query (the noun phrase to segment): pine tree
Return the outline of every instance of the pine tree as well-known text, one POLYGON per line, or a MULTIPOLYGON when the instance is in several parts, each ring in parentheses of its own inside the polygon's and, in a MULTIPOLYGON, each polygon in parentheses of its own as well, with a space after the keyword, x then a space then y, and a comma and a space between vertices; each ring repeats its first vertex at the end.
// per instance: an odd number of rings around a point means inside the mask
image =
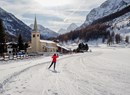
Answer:
POLYGON ((18 38, 18 43, 19 51, 22 50, 24 50, 24 47, 22 35, 20 34, 18 38))
POLYGON ((86 42, 85 49, 87 52, 89 48, 89 47, 87 43, 86 42))
POLYGON ((112 45, 112 35, 109 35, 107 42, 107 43, 109 46, 112 45))
POLYGON ((129 43, 129 36, 126 36, 125 41, 127 43, 129 43))
POLYGON ((6 41, 5 36, 6 38, 5 33, 5 32, 2 20, 0 18, 0 43, 5 43, 6 41))
POLYGON ((115 33, 113 31, 111 34, 112 39, 110 40, 112 40, 112 44, 114 44, 115 37, 115 33))
POLYGON ((82 43, 81 42, 78 46, 79 49, 82 50, 84 49, 84 44, 82 43))
POLYGON ((27 51, 27 49, 29 46, 27 42, 24 44, 24 49, 26 53, 27 51))
POLYGON ((115 40, 118 45, 121 41, 122 39, 123 38, 119 35, 121 34, 116 34, 115 36, 115 40))
POLYGON ((2 20, 0 18, 0 55, 4 57, 4 52, 6 52, 6 36, 3 24, 2 20))

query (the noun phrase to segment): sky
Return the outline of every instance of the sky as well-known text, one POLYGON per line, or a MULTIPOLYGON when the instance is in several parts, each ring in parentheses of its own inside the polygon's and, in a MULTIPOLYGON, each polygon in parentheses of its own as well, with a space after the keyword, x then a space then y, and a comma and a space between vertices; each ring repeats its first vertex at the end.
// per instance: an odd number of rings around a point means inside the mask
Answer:
POLYGON ((37 23, 42 25, 47 28, 49 28, 55 31, 56 33, 59 29, 64 28, 66 29, 71 23, 74 23, 78 25, 79 26, 84 23, 85 20, 87 15, 92 9, 97 7, 105 1, 107 0, 0 0, 0 7, 7 11, 13 14, 19 19, 23 21, 23 22, 29 26, 29 25, 34 23, 35 14, 37 18, 37 23))

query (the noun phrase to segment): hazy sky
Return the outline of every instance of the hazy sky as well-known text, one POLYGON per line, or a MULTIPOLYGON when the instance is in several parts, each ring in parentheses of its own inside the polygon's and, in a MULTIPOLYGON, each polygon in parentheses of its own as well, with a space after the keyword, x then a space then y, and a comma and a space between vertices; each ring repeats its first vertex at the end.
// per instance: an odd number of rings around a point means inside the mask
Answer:
POLYGON ((0 7, 13 14, 18 18, 28 25, 29 25, 35 22, 34 21, 35 13, 37 16, 37 22, 45 27, 49 28, 57 32, 60 28, 67 28, 71 23, 75 23, 80 26, 85 20, 86 18, 86 16, 90 10, 97 7, 105 1, 107 0, 0 0, 0 7))

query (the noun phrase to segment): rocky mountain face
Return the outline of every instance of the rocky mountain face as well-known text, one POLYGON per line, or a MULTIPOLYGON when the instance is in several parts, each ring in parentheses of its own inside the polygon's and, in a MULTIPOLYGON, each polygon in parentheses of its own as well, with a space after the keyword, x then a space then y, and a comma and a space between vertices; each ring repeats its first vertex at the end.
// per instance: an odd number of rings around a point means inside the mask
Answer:
MULTIPOLYGON (((46 39, 54 37, 57 37, 59 34, 55 32, 54 31, 49 29, 50 28, 45 28, 45 27, 39 24, 38 25, 38 29, 41 35, 41 39, 46 39)), ((34 24, 32 24, 30 26, 32 30, 34 28, 34 24)))
POLYGON ((64 34, 70 32, 74 30, 78 27, 75 23, 70 24, 67 28, 68 29, 64 29, 62 28, 57 32, 60 34, 64 34))
POLYGON ((109 15, 118 11, 119 11, 124 8, 130 4, 130 0, 108 0, 106 1, 99 6, 98 8, 93 8, 95 9, 91 10, 89 14, 88 14, 84 23, 82 26, 83 27, 90 24, 94 21, 105 16, 109 15))
POLYGON ((63 34, 67 33, 66 30, 66 29, 61 28, 58 32, 60 35, 63 34))
POLYGON ((70 24, 71 25, 67 28, 67 32, 69 32, 75 30, 78 26, 74 23, 70 24))
POLYGON ((15 39, 15 36, 17 38, 19 34, 21 34, 23 38, 23 39, 28 40, 30 40, 31 36, 31 33, 32 29, 28 26, 22 22, 22 21, 17 18, 12 14, 5 11, 4 9, 0 8, 0 19, 4 20, 3 21, 4 26, 5 30, 10 38, 12 35, 15 39))
POLYGON ((83 23, 79 29, 81 29, 86 27, 92 24, 101 23, 105 23, 109 25, 110 26, 109 31, 117 33, 121 33, 123 35, 130 35, 130 32, 127 31, 130 31, 130 0, 108 0, 103 3, 97 8, 95 8, 92 10, 90 12, 87 16, 85 22, 83 23))
POLYGON ((72 32, 65 35, 61 35, 59 38, 62 42, 64 41, 68 41, 78 39, 86 41, 93 40, 100 38, 105 38, 105 35, 110 35, 107 33, 111 33, 114 32, 115 34, 119 34, 121 35, 123 39, 127 36, 129 36, 130 38, 130 0, 108 0, 103 3, 97 8, 95 8, 92 10, 90 12, 87 16, 85 21, 81 26, 77 28, 72 32))

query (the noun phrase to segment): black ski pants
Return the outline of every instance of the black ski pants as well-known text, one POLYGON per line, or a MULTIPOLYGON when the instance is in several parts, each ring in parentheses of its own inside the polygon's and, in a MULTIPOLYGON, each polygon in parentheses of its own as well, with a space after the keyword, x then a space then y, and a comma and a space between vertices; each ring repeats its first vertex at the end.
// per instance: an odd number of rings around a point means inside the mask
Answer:
POLYGON ((49 67, 50 69, 53 64, 54 64, 54 69, 55 71, 56 64, 57 63, 52 61, 51 65, 49 67))

